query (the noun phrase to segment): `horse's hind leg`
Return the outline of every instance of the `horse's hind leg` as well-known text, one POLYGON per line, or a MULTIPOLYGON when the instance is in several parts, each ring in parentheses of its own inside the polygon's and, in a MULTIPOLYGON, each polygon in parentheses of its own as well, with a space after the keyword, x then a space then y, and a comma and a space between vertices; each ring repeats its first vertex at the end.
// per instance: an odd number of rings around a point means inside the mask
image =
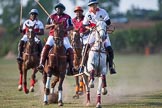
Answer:
POLYGON ((79 76, 76 76, 75 78, 76 84, 75 91, 75 95, 72 97, 78 99, 79 97, 79 91, 80 87, 79 80, 79 76))
POLYGON ((21 91, 22 91, 22 86, 23 76, 22 67, 22 63, 18 63, 18 68, 20 73, 19 80, 18 90, 21 91))
POLYGON ((90 71, 90 79, 89 86, 90 88, 94 88, 94 76, 95 70, 91 70, 93 71, 90 71))
POLYGON ((51 92, 51 94, 55 92, 54 91, 56 85, 59 80, 59 79, 60 78, 55 76, 52 81, 51 86, 50 94, 51 92))
POLYGON ((34 86, 36 82, 36 77, 37 69, 35 67, 33 70, 33 73, 31 77, 30 86, 30 92, 34 92, 34 86))

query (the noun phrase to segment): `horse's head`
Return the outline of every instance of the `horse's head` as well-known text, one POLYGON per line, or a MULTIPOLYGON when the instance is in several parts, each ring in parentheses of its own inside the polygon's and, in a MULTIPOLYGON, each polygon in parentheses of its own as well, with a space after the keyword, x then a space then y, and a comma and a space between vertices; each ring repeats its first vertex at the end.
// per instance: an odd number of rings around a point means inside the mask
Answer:
POLYGON ((80 41, 80 35, 79 30, 75 30, 72 32, 71 39, 72 42, 76 42, 80 41))
POLYGON ((27 37, 30 44, 32 44, 34 42, 35 34, 34 30, 35 24, 31 25, 30 26, 26 24, 27 29, 28 27, 27 33, 27 37))
POLYGON ((53 37, 55 42, 55 46, 58 47, 64 46, 63 45, 63 39, 65 34, 64 30, 64 26, 63 23, 55 23, 54 30, 54 37, 53 37))
POLYGON ((96 31, 97 31, 96 34, 97 32, 96 39, 97 41, 101 41, 101 42, 105 40, 107 37, 107 24, 104 22, 106 21, 100 20, 98 22, 97 20, 96 31))

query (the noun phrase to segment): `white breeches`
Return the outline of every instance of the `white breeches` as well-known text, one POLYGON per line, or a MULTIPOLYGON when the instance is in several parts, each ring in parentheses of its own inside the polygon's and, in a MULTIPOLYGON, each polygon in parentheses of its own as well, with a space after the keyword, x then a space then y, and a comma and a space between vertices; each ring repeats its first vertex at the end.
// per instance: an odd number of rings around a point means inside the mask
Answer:
MULTIPOLYGON (((26 33, 24 36, 23 34, 23 37, 21 39, 22 41, 27 42, 28 40, 26 33)), ((36 40, 34 41, 38 43, 40 41, 36 35, 34 39, 36 40)))
MULTIPOLYGON (((69 41, 68 37, 64 37, 64 45, 66 49, 71 48, 72 48, 72 47, 69 41)), ((49 36, 47 40, 46 45, 48 45, 53 46, 55 42, 54 41, 53 36, 49 36)))

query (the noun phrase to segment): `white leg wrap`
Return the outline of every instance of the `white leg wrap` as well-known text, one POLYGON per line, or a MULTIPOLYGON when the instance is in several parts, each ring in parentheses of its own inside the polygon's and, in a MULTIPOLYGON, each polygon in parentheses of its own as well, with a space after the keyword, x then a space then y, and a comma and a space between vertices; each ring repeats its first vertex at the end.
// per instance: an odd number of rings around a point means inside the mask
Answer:
POLYGON ((47 77, 46 88, 50 88, 50 83, 51 77, 47 77))
POLYGON ((62 100, 62 91, 59 90, 58 93, 58 101, 62 100))
POLYGON ((48 103, 48 97, 45 93, 44 95, 44 102, 47 101, 48 103))

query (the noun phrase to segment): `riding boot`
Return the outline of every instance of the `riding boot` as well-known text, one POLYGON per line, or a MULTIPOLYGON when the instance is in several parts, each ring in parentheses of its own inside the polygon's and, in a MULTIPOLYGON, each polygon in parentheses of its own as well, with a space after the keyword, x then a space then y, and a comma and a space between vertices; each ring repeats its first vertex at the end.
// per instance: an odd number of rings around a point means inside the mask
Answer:
POLYGON ((40 40, 38 43, 38 51, 39 53, 38 55, 39 57, 43 48, 42 42, 40 40))
POLYGON ((22 47, 24 47, 24 43, 26 43, 22 40, 21 39, 18 45, 18 54, 17 61, 18 63, 22 63, 23 59, 22 58, 24 48, 22 47))
POLYGON ((113 66, 114 53, 112 48, 113 47, 109 46, 105 48, 107 49, 106 50, 108 54, 107 57, 107 61, 109 64, 110 75, 111 74, 116 74, 116 71, 113 66))
POLYGON ((67 51, 67 60, 69 64, 69 68, 67 72, 67 75, 73 75, 74 74, 73 63, 74 57, 74 53, 72 48, 68 48, 67 51))
POLYGON ((44 69, 45 62, 47 58, 50 48, 51 48, 50 45, 45 45, 42 50, 41 55, 39 66, 37 67, 38 71, 42 73, 44 69))

